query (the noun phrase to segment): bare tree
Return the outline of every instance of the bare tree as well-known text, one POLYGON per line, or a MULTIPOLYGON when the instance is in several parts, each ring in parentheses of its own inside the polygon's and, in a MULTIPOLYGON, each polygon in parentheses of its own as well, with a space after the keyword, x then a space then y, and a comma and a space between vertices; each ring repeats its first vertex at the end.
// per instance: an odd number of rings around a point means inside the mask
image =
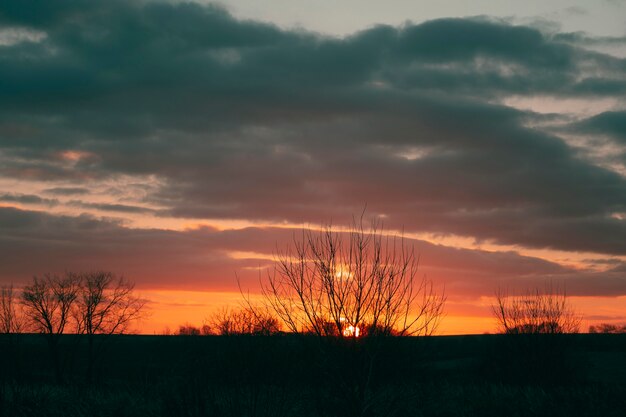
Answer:
MULTIPOLYGON (((103 343, 96 345, 94 335, 108 335, 125 333, 132 322, 140 318, 145 304, 144 300, 134 295, 134 284, 123 277, 118 277, 111 272, 100 271, 76 274, 80 283, 73 313, 76 321, 76 327, 77 333, 86 335, 88 346, 88 365, 87 376, 90 381, 93 375, 93 367, 103 343)), ((106 339, 100 338, 101 343, 106 339)))
POLYGON ((274 268, 259 276, 263 305, 277 317, 285 328, 294 333, 317 335, 321 354, 320 369, 334 385, 335 389, 346 392, 346 401, 358 416, 364 414, 378 398, 373 393, 373 375, 380 372, 386 360, 400 344, 388 342, 387 336, 429 335, 434 332, 443 314, 445 298, 424 275, 418 274, 419 259, 409 241, 400 236, 386 232, 376 220, 366 225, 363 213, 360 218, 354 218, 349 230, 341 231, 328 225, 316 230, 309 228, 294 236, 292 243, 285 249, 276 249, 274 268), (383 348, 387 349, 386 354, 381 354, 383 348))
POLYGON ((98 355, 97 347, 94 342, 96 335, 108 335, 125 332, 132 321, 138 318, 145 303, 133 294, 134 285, 123 278, 118 278, 110 272, 81 273, 67 272, 63 275, 45 274, 42 278, 34 277, 31 285, 25 286, 22 295, 22 303, 25 315, 31 323, 34 330, 45 335, 48 344, 51 360, 58 381, 62 381, 62 372, 59 355, 59 341, 62 334, 70 331, 87 335, 88 351, 88 378, 91 379, 94 363, 98 355))
POLYGON ((34 330, 45 335, 48 344, 51 361, 53 365, 57 381, 62 381, 62 372, 60 364, 58 348, 60 336, 66 329, 71 317, 71 311, 79 292, 80 279, 77 274, 67 272, 64 276, 50 274, 46 274, 41 278, 35 276, 31 285, 24 286, 22 297, 22 303, 26 316, 31 323, 34 330))
POLYGON ((369 334, 428 335, 434 331, 442 315, 445 296, 435 291, 431 281, 417 275, 418 260, 411 245, 401 236, 387 235, 375 221, 366 229, 362 215, 359 221, 354 220, 349 232, 336 232, 329 224, 320 231, 304 229, 299 238, 294 236, 292 247, 277 253, 274 270, 261 277, 261 290, 268 308, 273 311, 289 330, 297 333, 312 332, 320 336, 356 337, 369 334))
MULTIPOLYGON (((0 334, 6 334, 10 336, 15 336, 25 330, 24 317, 18 297, 14 289, 12 284, 0 287, 0 334)), ((22 339, 17 337, 5 337, 0 339, 0 350, 2 354, 0 358, 0 380, 7 381, 19 376, 23 373, 22 364, 21 343, 22 339)))
POLYGON ((555 288, 551 285, 547 285, 544 291, 537 289, 518 296, 509 296, 499 289, 496 295, 496 304, 491 307, 497 321, 500 332, 507 334, 550 334, 577 333, 579 329, 581 318, 573 309, 569 303, 565 292, 555 288))
POLYGON ((185 325, 180 325, 178 330, 175 335, 184 336, 199 336, 202 334, 202 330, 199 328, 190 324, 183 324, 185 325))
POLYGON ((249 334, 254 335, 271 335, 280 332, 280 324, 278 319, 265 310, 257 306, 254 308, 244 308, 234 309, 224 308, 215 312, 208 320, 207 325, 211 333, 225 336, 249 334))
POLYGON ((0 289, 0 333, 20 333, 24 327, 23 317, 18 313, 20 313, 18 309, 19 305, 16 301, 12 284, 8 286, 2 286, 0 289))
POLYGON ((91 272, 78 274, 80 281, 80 287, 76 304, 75 315, 78 333, 90 335, 101 334, 119 334, 127 331, 130 324, 141 316, 146 301, 134 295, 134 284, 123 277, 118 277, 110 272, 91 272))
POLYGON ((595 325, 591 325, 589 328, 589 333, 596 334, 621 334, 626 333, 626 325, 613 324, 609 323, 602 323, 595 325))
POLYGON ((500 373, 502 378, 518 382, 558 384, 575 379, 583 372, 579 362, 574 358, 575 342, 568 334, 578 332, 581 318, 570 305, 565 291, 548 284, 544 290, 535 289, 524 294, 511 296, 500 290, 496 293, 496 303, 492 306, 499 330, 506 337, 495 339, 497 349, 490 358, 489 362, 495 371, 500 373))

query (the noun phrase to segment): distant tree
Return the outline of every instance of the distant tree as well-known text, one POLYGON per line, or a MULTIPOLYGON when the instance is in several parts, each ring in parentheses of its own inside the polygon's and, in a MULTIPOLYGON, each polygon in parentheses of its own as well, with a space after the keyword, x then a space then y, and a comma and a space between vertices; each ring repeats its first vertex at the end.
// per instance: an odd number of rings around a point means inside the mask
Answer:
POLYGON ((62 334, 70 332, 86 335, 88 344, 87 367, 88 380, 92 379, 93 367, 105 339, 100 337, 100 343, 96 346, 95 335, 107 335, 124 333, 132 321, 139 318, 145 302, 133 294, 134 284, 109 272, 95 272, 83 273, 67 272, 62 275, 44 274, 42 278, 35 276, 31 284, 24 287, 21 301, 26 319, 30 322, 33 329, 46 337, 52 364, 58 381, 62 381, 62 372, 59 354, 59 341, 62 334))
MULTIPOLYGON (((26 331, 23 313, 19 301, 19 297, 14 290, 13 285, 9 285, 0 287, 0 334, 14 335, 23 331, 26 331)), ((17 337, 5 337, 0 340, 0 367, 0 384, 14 379, 23 373, 22 365, 24 356, 22 353, 21 339, 17 337)))
POLYGON ((509 296, 500 290, 496 293, 496 302, 492 307, 500 332, 507 334, 551 334, 578 333, 581 319, 569 304, 565 291, 557 290, 550 285, 543 291, 536 289, 519 296, 509 296))
POLYGON ((50 357, 58 383, 62 381, 62 371, 59 356, 59 339, 66 329, 70 321, 72 309, 80 291, 80 279, 78 275, 69 272, 64 275, 44 274, 42 278, 35 276, 31 284, 24 287, 22 294, 22 303, 26 318, 30 321, 33 329, 45 336, 49 350, 50 357))
POLYGON ((118 277, 111 272, 97 271, 76 274, 79 283, 79 287, 73 311, 76 322, 76 333, 87 335, 88 353, 87 379, 91 381, 93 377, 93 368, 102 348, 106 338, 99 337, 100 344, 96 344, 96 335, 124 334, 128 329, 130 324, 140 318, 145 306, 145 301, 134 294, 134 284, 123 277, 118 277))
POLYGON ((626 325, 618 325, 606 323, 602 323, 597 325, 591 325, 589 328, 589 333, 615 334, 621 334, 626 333, 626 325))
POLYGON ((214 333, 210 326, 207 324, 203 324, 200 328, 200 330, 201 334, 206 336, 209 335, 213 335, 214 333))
POLYGON ((361 221, 354 221, 349 232, 338 232, 328 225, 319 232, 309 229, 303 230, 300 239, 295 238, 290 248, 276 255, 274 269, 261 279, 261 289, 267 305, 290 331, 298 333, 311 331, 320 336, 356 337, 357 332, 346 332, 346 328, 359 329, 373 328, 380 330, 379 334, 411 335, 429 335, 435 330, 442 315, 445 299, 444 295, 436 292, 431 281, 417 276, 418 261, 411 246, 401 237, 387 235, 375 221, 367 229, 361 221))
POLYGON ((13 285, 0 287, 0 333, 20 333, 24 327, 24 322, 19 310, 19 304, 15 296, 13 289, 13 285))
POLYGON ((190 324, 183 324, 185 325, 180 325, 178 330, 176 334, 180 336, 197 336, 201 335, 201 329, 197 327, 190 324))
POLYGON ((337 390, 346 391, 346 402, 353 413, 359 415, 365 414, 376 397, 372 394, 374 374, 382 374, 386 355, 380 354, 383 346, 392 347, 385 336, 427 336, 434 332, 443 314, 445 295, 435 289, 433 282, 418 273, 419 260, 412 245, 401 236, 385 232, 377 220, 365 225, 363 213, 360 218, 354 218, 350 227, 343 232, 328 225, 317 230, 309 228, 294 236, 292 243, 283 250, 277 250, 273 268, 259 277, 264 308, 272 312, 286 329, 292 333, 316 335, 322 355, 321 370, 337 390))
POLYGON ((496 339, 498 350, 488 358, 489 364, 504 378, 517 383, 523 382, 540 383, 565 383, 574 379, 581 371, 580 365, 572 355, 574 348, 573 339, 566 334, 578 332, 581 318, 571 306, 564 290, 555 289, 551 284, 543 290, 536 289, 521 295, 508 296, 500 289, 496 295, 496 301, 492 308, 499 332, 506 336, 501 339, 496 339))
POLYGON ((261 314, 257 311, 253 310, 254 318, 254 323, 253 330, 252 334, 258 335, 262 335, 267 336, 276 334, 281 332, 282 327, 280 321, 274 316, 268 312, 261 314))
POLYGON ((206 325, 212 334, 225 335, 223 336, 248 334, 253 335, 271 335, 280 332, 280 324, 278 319, 274 317, 268 312, 260 308, 244 308, 234 309, 224 308, 215 312, 208 320, 206 325))

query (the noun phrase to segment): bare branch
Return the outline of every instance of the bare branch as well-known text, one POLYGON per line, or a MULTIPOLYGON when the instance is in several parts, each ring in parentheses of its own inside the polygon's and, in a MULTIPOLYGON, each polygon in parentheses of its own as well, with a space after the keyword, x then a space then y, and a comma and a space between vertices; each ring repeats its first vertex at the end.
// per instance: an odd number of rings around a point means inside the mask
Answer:
POLYGON ((271 309, 289 330, 295 332, 311 332, 321 336, 333 336, 348 337, 370 334, 426 335, 432 333, 442 315, 445 297, 436 292, 431 282, 424 277, 417 277, 418 258, 402 236, 393 236, 385 234, 377 221, 365 228, 362 216, 353 220, 351 231, 342 233, 334 231, 330 225, 319 231, 304 229, 299 237, 294 236, 291 246, 282 251, 276 250, 274 269, 260 276, 261 291, 267 308, 271 309))
POLYGON ((32 284, 24 287, 22 295, 22 303, 26 316, 31 322, 35 330, 41 333, 52 335, 59 335, 65 332, 67 326, 70 318, 72 308, 78 295, 79 289, 80 281, 77 275, 72 273, 67 273, 64 275, 44 274, 42 278, 34 277, 32 284))
POLYGON ((81 283, 74 314, 77 325, 77 332, 90 335, 97 334, 120 334, 126 332, 130 324, 141 317, 146 302, 133 294, 134 284, 123 277, 117 277, 111 272, 97 271, 77 274, 81 283))
POLYGON ((18 304, 15 299, 15 295, 13 290, 13 286, 12 284, 8 286, 2 286, 0 289, 0 333, 20 333, 24 328, 25 324, 18 304))
POLYGON ((566 292, 558 288, 554 288, 552 284, 547 284, 544 290, 535 289, 518 296, 511 296, 501 289, 496 292, 496 303, 491 307, 500 332, 507 334, 529 334, 533 333, 544 334, 577 333, 579 329, 581 318, 572 308, 568 302, 566 292))

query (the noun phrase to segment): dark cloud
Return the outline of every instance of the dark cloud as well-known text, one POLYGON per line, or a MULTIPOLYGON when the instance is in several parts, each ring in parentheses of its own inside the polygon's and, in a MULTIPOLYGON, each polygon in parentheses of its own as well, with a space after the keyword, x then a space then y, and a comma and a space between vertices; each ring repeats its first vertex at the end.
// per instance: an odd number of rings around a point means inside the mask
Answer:
POLYGON ((56 199, 50 199, 42 198, 37 195, 27 194, 8 193, 4 194, 0 194, 0 201, 9 202, 21 203, 26 204, 40 204, 44 205, 53 206, 59 204, 59 201, 56 199))
POLYGON ((584 32, 568 32, 566 33, 557 33, 553 35, 552 39, 556 41, 569 43, 577 45, 626 45, 626 37, 592 36, 584 32))
POLYGON ((144 288, 208 289, 217 290, 234 287, 234 272, 249 264, 245 261, 231 260, 220 251, 212 250, 202 236, 161 230, 136 230, 123 228, 119 222, 108 220, 100 220, 84 215, 79 217, 53 216, 44 213, 4 208, 0 208, 0 242, 2 257, 0 272, 3 282, 13 281, 17 284, 27 282, 32 275, 67 270, 109 270, 124 274, 144 288))
POLYGON ((576 130, 584 132, 609 136, 626 145, 626 111, 610 111, 602 113, 590 118, 577 123, 572 130, 576 130))
MULTIPOLYGON (((286 248, 293 240, 295 231, 286 229, 253 227, 244 229, 219 231, 208 227, 180 232, 154 229, 129 229, 114 221, 86 216, 72 217, 51 215, 41 212, 4 208, 0 208, 0 283, 14 282, 17 286, 28 281, 32 275, 51 271, 104 269, 122 273, 134 280, 144 289, 168 288, 204 290, 236 290, 236 273, 245 285, 254 288, 258 278, 257 268, 267 266, 273 250, 286 248), (234 258, 228 255, 232 251, 261 254, 234 258)), ((499 286, 527 288, 543 283, 548 279, 556 279, 567 282, 568 294, 575 295, 590 294, 608 296, 626 295, 626 278, 616 270, 605 273, 572 270, 547 261, 510 252, 494 252, 453 248, 410 239, 408 243, 412 244, 420 255, 420 271, 440 285, 445 283, 449 295, 456 298, 469 298, 492 295, 499 286)))
POLYGON ((142 213, 144 214, 153 213, 156 211, 149 208, 138 206, 122 204, 93 203, 89 203, 77 200, 70 200, 67 204, 71 206, 98 210, 125 213, 142 213))
POLYGON ((55 187, 43 191, 46 193, 63 196, 84 195, 90 193, 89 189, 82 187, 55 187))
MULTIPOLYGON (((400 27, 378 26, 341 39, 249 21, 237 21, 219 6, 184 3, 179 4, 114 0, 109 2, 12 2, 0 6, 0 25, 41 30, 46 37, 0 47, 0 176, 71 184, 69 188, 85 188, 85 182, 129 176, 158 179, 158 190, 144 193, 141 207, 117 201, 105 204, 79 203, 82 207, 124 213, 148 213, 143 204, 164 207, 158 213, 165 216, 319 222, 360 211, 366 202, 372 212, 386 215, 389 226, 414 231, 465 235, 506 244, 625 255, 626 224, 611 214, 626 211, 626 181, 623 176, 588 162, 556 135, 536 127, 548 117, 498 104, 510 96, 554 95, 563 98, 622 98, 625 88, 626 60, 582 48, 582 34, 545 35, 536 29, 483 19, 444 19, 400 27), (58 157, 67 149, 81 153, 71 162, 58 157)), ((618 119, 588 119, 584 129, 621 130, 618 119)))

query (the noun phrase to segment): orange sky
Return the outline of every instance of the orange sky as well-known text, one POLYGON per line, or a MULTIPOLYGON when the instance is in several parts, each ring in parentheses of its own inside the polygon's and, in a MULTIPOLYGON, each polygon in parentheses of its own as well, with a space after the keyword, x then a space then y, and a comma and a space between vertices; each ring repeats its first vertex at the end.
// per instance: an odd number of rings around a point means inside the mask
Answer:
MULTIPOLYGON (((258 287, 258 275, 272 266, 274 249, 287 247, 294 232, 299 233, 301 225, 282 223, 261 223, 242 220, 194 220, 128 216, 126 224, 113 227, 112 234, 129 234, 131 240, 139 239, 132 248, 123 248, 124 242, 115 238, 104 247, 96 246, 90 235, 85 236, 85 245, 65 253, 67 257, 58 264, 69 270, 85 270, 86 266, 120 271, 137 282, 137 291, 148 301, 148 316, 136 325, 136 331, 147 334, 159 334, 168 329, 174 332, 180 324, 202 325, 213 312, 225 307, 239 307, 242 301, 236 282, 237 275, 253 294, 258 287)), ((548 281, 563 284, 571 295, 570 301, 582 318, 581 330, 586 331, 590 325, 605 322, 625 322, 626 296, 582 296, 591 289, 592 279, 602 279, 608 268, 597 254, 578 252, 527 248, 457 236, 416 233, 405 235, 420 255, 420 274, 424 274, 440 288, 445 286, 447 299, 444 317, 440 324, 437 334, 477 334, 494 331, 494 321, 491 315, 492 296, 499 287, 519 291, 542 286, 548 281)), ((13 257, 18 279, 13 281, 18 285, 26 282, 31 272, 36 274, 46 272, 56 254, 46 252, 37 257, 42 264, 33 263, 29 256, 20 267, 19 256, 13 257), (20 279, 20 271, 27 271, 20 279)), ((29 205, 4 204, 5 209, 18 209, 28 214, 29 205)), ((604 259, 613 262, 624 258, 611 256, 604 259)), ((72 215, 71 209, 63 214, 72 215)))
MULTIPOLYGON (((242 304, 242 298, 239 292, 205 292, 183 291, 153 291, 140 291, 141 295, 151 301, 148 307, 148 316, 134 328, 137 332, 145 334, 159 334, 175 332, 180 325, 189 324, 200 327, 210 319, 212 313, 224 308, 239 308, 242 304)), ((444 316, 435 334, 443 335, 495 333, 495 322, 491 314, 491 306, 494 299, 485 297, 471 304, 462 304, 449 301, 446 306, 444 316)), ((601 323, 624 323, 623 314, 626 307, 626 297, 611 298, 589 297, 571 297, 569 300, 576 311, 582 318, 580 332, 586 332, 590 325, 601 323)))
POLYGON ((0 272, 0 285, 25 286, 34 276, 50 272, 107 270, 129 278, 149 302, 152 316, 137 326, 142 333, 156 333, 188 322, 199 326, 215 308, 238 303, 236 276, 253 294, 258 288, 258 273, 272 267, 273 254, 292 244, 293 232, 330 223, 339 231, 365 210, 365 218, 380 221, 389 233, 401 233, 420 256, 419 272, 445 291, 448 301, 441 334, 493 332, 489 298, 499 289, 522 292, 552 282, 564 288, 583 318, 583 330, 595 322, 626 322, 626 86, 622 29, 625 2, 610 2, 589 6, 582 1, 577 11, 538 8, 532 19, 512 4, 445 15, 447 7, 383 6, 386 12, 342 15, 335 1, 333 25, 314 24, 316 12, 309 15, 308 26, 284 23, 290 12, 259 7, 259 19, 243 6, 208 2, 62 2, 42 8, 0 7, 0 71, 4 94, 0 94, 0 272))

